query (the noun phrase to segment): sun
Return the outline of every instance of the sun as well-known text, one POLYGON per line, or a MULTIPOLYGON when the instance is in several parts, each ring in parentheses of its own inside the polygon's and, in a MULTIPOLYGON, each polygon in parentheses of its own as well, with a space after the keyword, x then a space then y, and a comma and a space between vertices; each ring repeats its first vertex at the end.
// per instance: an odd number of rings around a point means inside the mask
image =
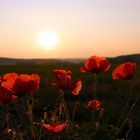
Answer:
POLYGON ((47 49, 50 49, 57 45, 59 42, 59 40, 55 32, 51 31, 43 31, 45 32, 41 32, 38 36, 37 41, 40 46, 42 46, 47 49))

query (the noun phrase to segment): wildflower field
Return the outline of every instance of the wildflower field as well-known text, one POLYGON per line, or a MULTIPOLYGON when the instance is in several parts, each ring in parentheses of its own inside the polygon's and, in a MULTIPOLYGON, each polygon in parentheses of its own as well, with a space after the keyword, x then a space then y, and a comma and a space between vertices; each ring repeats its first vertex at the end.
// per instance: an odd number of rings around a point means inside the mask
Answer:
POLYGON ((139 139, 140 123, 139 116, 140 118, 140 104, 139 100, 140 82, 140 68, 139 64, 127 61, 120 64, 112 64, 105 58, 96 56, 92 56, 80 64, 65 63, 63 64, 55 63, 57 64, 35 65, 22 65, 0 66, 0 80, 1 84, 0 89, 0 140, 132 140, 139 139))

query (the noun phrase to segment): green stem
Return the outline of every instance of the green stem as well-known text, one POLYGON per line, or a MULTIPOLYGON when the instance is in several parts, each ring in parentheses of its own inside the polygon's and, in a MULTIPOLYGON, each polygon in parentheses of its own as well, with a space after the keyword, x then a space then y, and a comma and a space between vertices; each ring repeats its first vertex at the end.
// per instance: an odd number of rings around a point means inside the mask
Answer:
POLYGON ((136 105, 139 99, 139 98, 140 97, 136 98, 136 100, 132 105, 127 114, 125 119, 122 123, 120 127, 120 131, 121 131, 125 123, 128 119, 130 114, 136 105))
POLYGON ((40 131, 39 140, 41 140, 43 138, 44 134, 43 129, 43 125, 45 122, 45 118, 43 118, 43 121, 42 119, 40 124, 41 126, 40 131))
MULTIPOLYGON (((97 97, 97 75, 95 75, 93 82, 92 89, 93 87, 93 99, 94 101, 97 97)), ((91 120, 93 123, 94 131, 96 131, 96 111, 94 110, 92 110, 91 115, 91 120)))
POLYGON ((95 76, 92 87, 93 87, 93 99, 96 99, 97 89, 97 76, 95 74, 95 76))
POLYGON ((73 113, 72 116, 72 123, 74 121, 76 112, 78 107, 80 104, 80 102, 78 101, 75 102, 73 113))
POLYGON ((103 107, 100 111, 98 122, 101 123, 102 123, 103 119, 104 112, 104 108, 103 107))
POLYGON ((65 92, 61 91, 62 95, 61 93, 62 102, 62 106, 64 110, 64 112, 66 116, 65 117, 65 122, 66 120, 69 121, 70 117, 69 119, 69 114, 66 102, 64 98, 64 93, 65 92))
POLYGON ((132 82, 133 81, 129 81, 128 85, 129 89, 128 97, 125 105, 119 119, 119 123, 120 123, 122 118, 125 114, 129 105, 129 104, 131 97, 133 89, 132 82))
POLYGON ((30 126, 31 132, 31 138, 34 139, 35 139, 34 125, 33 122, 33 111, 32 111, 34 103, 33 93, 29 93, 31 94, 27 94, 28 101, 27 99, 28 103, 27 102, 28 106, 28 114, 30 126))

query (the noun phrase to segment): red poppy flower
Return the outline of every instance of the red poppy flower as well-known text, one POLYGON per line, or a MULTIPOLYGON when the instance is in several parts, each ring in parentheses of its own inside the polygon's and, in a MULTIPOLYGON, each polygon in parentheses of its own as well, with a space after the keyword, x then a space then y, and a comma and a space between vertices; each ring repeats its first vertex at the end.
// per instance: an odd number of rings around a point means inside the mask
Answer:
POLYGON ((68 70, 68 71, 60 69, 61 70, 53 70, 55 76, 57 81, 55 82, 49 80, 46 82, 48 82, 53 85, 53 86, 58 88, 64 91, 67 90, 73 91, 71 92, 75 95, 79 94, 80 91, 82 86, 82 81, 80 80, 78 80, 74 82, 72 79, 72 72, 68 70))
POLYGON ((58 134, 62 132, 67 128, 68 124, 65 122, 66 123, 52 124, 43 124, 43 127, 46 132, 58 134))
POLYGON ((123 80, 131 79, 133 77, 135 69, 136 69, 136 63, 130 62, 126 62, 122 64, 121 64, 116 68, 115 69, 112 73, 112 76, 114 80, 125 79, 123 80))
POLYGON ((14 79, 18 77, 18 74, 14 72, 10 73, 7 73, 2 76, 3 80, 7 80, 11 78, 15 78, 14 79))
POLYGON ((18 76, 19 75, 14 72, 10 73, 7 73, 2 76, 0 76, 0 83, 1 83, 11 78, 17 78, 18 76))
POLYGON ((102 106, 101 102, 97 100, 92 100, 88 102, 87 107, 88 109, 93 110, 100 110, 102 106))
POLYGON ((5 87, 0 86, 0 103, 4 104, 17 99, 17 96, 13 95, 12 94, 11 92, 4 88, 5 87))
POLYGON ((5 81, 3 83, 2 81, 2 86, 11 91, 16 95, 19 95, 24 93, 28 93, 35 92, 39 87, 40 79, 38 75, 36 74, 29 75, 25 74, 21 74, 15 77, 11 77, 5 81))
POLYGON ((84 63, 84 67, 82 67, 81 66, 80 71, 84 73, 88 71, 92 73, 97 74, 102 71, 106 72, 110 67, 110 63, 109 62, 106 58, 97 56, 92 56, 88 58, 84 63))

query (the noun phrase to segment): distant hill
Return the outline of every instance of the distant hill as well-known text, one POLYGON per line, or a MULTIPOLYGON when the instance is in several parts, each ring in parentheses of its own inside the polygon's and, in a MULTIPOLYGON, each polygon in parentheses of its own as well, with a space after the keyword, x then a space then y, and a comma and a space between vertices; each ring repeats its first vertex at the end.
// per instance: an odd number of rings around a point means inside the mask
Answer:
MULTIPOLYGON (((5 58, 1 57, 0 60, 0 65, 15 65, 22 64, 20 65, 24 64, 28 65, 41 64, 55 64, 62 63, 60 64, 67 63, 72 63, 76 64, 79 63, 83 63, 85 59, 84 58, 78 59, 21 59, 9 58, 5 58)), ((137 63, 140 63, 140 54, 133 54, 131 55, 125 55, 109 58, 108 58, 111 63, 121 63, 127 61, 133 61, 137 63)))
POLYGON ((8 58, 0 58, 0 65, 15 65, 22 64, 20 65, 24 64, 29 65, 33 64, 31 65, 40 64, 54 64, 63 63, 61 64, 66 63, 79 63, 83 62, 84 59, 22 59, 8 58))
POLYGON ((132 61, 133 62, 140 63, 140 54, 132 54, 130 55, 123 55, 112 58, 107 58, 111 61, 109 62, 116 63, 121 63, 127 61, 132 61))

